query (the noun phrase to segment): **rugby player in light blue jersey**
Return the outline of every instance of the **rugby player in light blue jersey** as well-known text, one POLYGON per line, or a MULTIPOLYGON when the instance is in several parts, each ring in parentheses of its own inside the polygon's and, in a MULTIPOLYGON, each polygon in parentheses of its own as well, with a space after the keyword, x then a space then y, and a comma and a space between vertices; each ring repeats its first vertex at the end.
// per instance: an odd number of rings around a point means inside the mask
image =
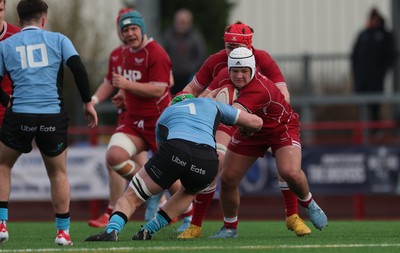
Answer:
MULTIPOLYGON (((77 86, 84 104, 84 113, 89 122, 89 127, 97 126, 97 115, 91 100, 88 77, 86 70, 77 52, 69 39, 62 34, 43 30, 47 21, 47 13, 48 5, 42 0, 22 0, 18 3, 17 10, 22 28, 21 32, 0 43, 0 82, 7 73, 13 82, 13 93, 11 97, 0 88, 0 100, 2 105, 7 108, 1 131, 0 141, 0 223, 4 225, 8 219, 8 203, 11 190, 11 169, 20 155, 31 151, 33 138, 41 153, 50 182, 52 203, 55 214, 57 234, 55 244, 66 246, 73 245, 69 234, 70 222, 69 206, 70 202, 70 190, 66 172, 68 116, 64 108, 64 102, 62 96, 63 64, 65 63, 71 69, 77 86)), ((0 233, 0 242, 7 241, 9 236, 5 225, 0 233)))
POLYGON ((156 136, 158 151, 133 178, 124 194, 118 201, 105 231, 88 237, 85 241, 117 241, 119 233, 125 225, 129 218, 146 199, 170 187, 176 180, 180 180, 182 184, 181 188, 170 198, 153 219, 146 223, 142 229, 132 237, 132 240, 149 240, 155 232, 169 224, 172 220, 180 215, 190 204, 197 193, 207 187, 217 175, 218 169, 218 159, 216 151, 215 133, 220 122, 229 125, 237 125, 243 135, 249 136, 260 129, 263 123, 260 117, 218 102, 209 98, 195 98, 190 94, 179 94, 172 100, 172 105, 166 108, 159 118, 156 125, 156 136))

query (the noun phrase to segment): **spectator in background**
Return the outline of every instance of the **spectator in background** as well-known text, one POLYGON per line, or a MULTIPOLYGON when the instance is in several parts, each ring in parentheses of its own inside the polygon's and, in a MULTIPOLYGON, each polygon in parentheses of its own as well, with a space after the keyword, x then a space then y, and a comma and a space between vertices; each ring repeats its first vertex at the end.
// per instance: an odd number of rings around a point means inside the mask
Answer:
MULTIPOLYGON (((10 24, 5 21, 4 20, 5 12, 6 0, 0 0, 0 41, 2 41, 6 39, 12 35, 20 31, 20 28, 16 26, 10 24)), ((11 95, 12 91, 12 83, 10 79, 9 78, 8 74, 6 74, 1 84, 2 89, 9 95, 11 95)), ((5 112, 5 107, 1 106, 0 107, 0 129, 1 127, 5 112)))
MULTIPOLYGON (((360 94, 373 93, 383 93, 384 87, 384 81, 386 73, 393 65, 396 57, 396 53, 394 35, 385 28, 385 20, 376 8, 372 8, 369 15, 365 29, 361 31, 358 35, 351 54, 352 68, 354 80, 354 88, 355 92, 360 94)), ((368 106, 369 120, 380 120, 380 106, 377 104, 372 104, 368 106)))
POLYGON ((29 153, 32 149, 32 142, 34 138, 40 151, 50 182, 50 189, 57 231, 56 244, 66 246, 73 245, 69 234, 70 222, 70 187, 68 182, 66 165, 67 151, 67 135, 69 119, 61 95, 63 89, 62 76, 64 62, 70 68, 84 105, 83 109, 85 117, 89 120, 89 127, 96 127, 98 120, 90 94, 88 75, 80 57, 72 43, 67 37, 59 33, 46 31, 45 28, 47 21, 48 5, 42 0, 21 0, 18 4, 17 9, 22 31, 0 43, 0 82, 8 72, 13 83, 13 97, 11 98, 0 88, 1 104, 7 108, 2 127, 0 142, 0 242, 8 241, 9 236, 6 226, 8 218, 8 203, 11 191, 11 170, 22 153, 29 153))
POLYGON ((174 84, 170 91, 173 95, 181 91, 189 83, 207 55, 205 42, 202 36, 193 26, 193 17, 191 11, 187 9, 180 9, 175 13, 173 26, 164 33, 164 43, 163 45, 170 57, 172 62, 172 68, 174 80, 174 84))

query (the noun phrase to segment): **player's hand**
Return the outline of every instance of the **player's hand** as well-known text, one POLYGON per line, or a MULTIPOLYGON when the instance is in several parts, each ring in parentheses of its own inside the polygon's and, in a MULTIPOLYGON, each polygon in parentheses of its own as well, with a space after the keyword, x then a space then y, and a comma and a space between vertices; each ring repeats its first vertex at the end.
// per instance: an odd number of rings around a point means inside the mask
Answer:
POLYGON ((254 133, 254 130, 249 129, 244 127, 238 127, 238 130, 240 134, 246 138, 247 138, 251 137, 254 133))
POLYGON ((92 102, 85 103, 84 106, 84 115, 85 117, 89 122, 88 126, 93 128, 94 127, 98 125, 98 120, 97 113, 94 107, 94 103, 91 101, 92 102))
POLYGON ((125 94, 124 90, 119 90, 118 93, 111 98, 112 103, 118 108, 121 109, 125 109, 126 107, 125 98, 125 94))
POLYGON ((220 88, 217 88, 217 89, 210 91, 207 90, 202 93, 203 94, 205 94, 205 98, 206 97, 210 98, 215 99, 217 95, 220 90, 220 88))
POLYGON ((116 88, 123 89, 127 88, 127 84, 128 80, 124 77, 123 76, 113 72, 112 75, 112 85, 116 88))

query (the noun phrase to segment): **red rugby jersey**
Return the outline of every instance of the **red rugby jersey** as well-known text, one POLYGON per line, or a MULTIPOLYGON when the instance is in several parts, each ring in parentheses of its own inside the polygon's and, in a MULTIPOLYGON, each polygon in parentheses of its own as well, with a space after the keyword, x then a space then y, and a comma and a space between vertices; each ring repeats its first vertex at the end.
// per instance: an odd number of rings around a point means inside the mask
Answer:
POLYGON ((128 47, 123 49, 123 56, 122 75, 130 81, 144 82, 143 83, 149 82, 153 83, 153 85, 166 87, 164 94, 160 97, 153 98, 141 97, 130 92, 126 92, 127 117, 138 118, 136 117, 147 118, 158 117, 169 104, 171 100, 170 87, 170 76, 172 64, 168 55, 161 45, 150 38, 144 47, 134 51, 134 50, 128 47))
MULTIPOLYGON (((4 21, 3 22, 4 28, 0 35, 0 41, 2 41, 8 38, 21 30, 19 27, 12 25, 4 21)), ((0 85, 5 92, 10 95, 12 94, 12 82, 7 73, 7 75, 4 76, 3 80, 0 85)), ((4 116, 5 112, 5 108, 2 106, 0 106, 0 125, 1 127, 4 116)))

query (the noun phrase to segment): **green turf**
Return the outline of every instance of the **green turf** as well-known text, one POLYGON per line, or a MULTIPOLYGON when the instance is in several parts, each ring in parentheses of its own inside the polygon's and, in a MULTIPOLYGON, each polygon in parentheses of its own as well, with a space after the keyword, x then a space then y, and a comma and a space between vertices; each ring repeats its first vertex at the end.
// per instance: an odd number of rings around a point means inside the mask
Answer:
POLYGON ((186 240, 175 239, 178 234, 175 230, 179 222, 160 230, 150 241, 130 241, 131 236, 138 231, 142 222, 129 222, 120 235, 118 242, 84 242, 83 240, 88 236, 102 231, 102 229, 89 228, 85 222, 73 222, 70 231, 74 245, 70 247, 62 247, 54 245, 55 233, 54 222, 9 222, 7 227, 10 235, 9 241, 0 246, 0 252, 115 252, 222 252, 288 252, 293 253, 304 252, 340 252, 363 253, 375 252, 384 253, 400 253, 400 221, 330 221, 329 226, 321 232, 313 228, 310 236, 300 238, 287 230, 283 221, 240 221, 239 228, 239 239, 208 239, 207 237, 218 230, 222 223, 209 221, 204 223, 202 238, 186 240))

